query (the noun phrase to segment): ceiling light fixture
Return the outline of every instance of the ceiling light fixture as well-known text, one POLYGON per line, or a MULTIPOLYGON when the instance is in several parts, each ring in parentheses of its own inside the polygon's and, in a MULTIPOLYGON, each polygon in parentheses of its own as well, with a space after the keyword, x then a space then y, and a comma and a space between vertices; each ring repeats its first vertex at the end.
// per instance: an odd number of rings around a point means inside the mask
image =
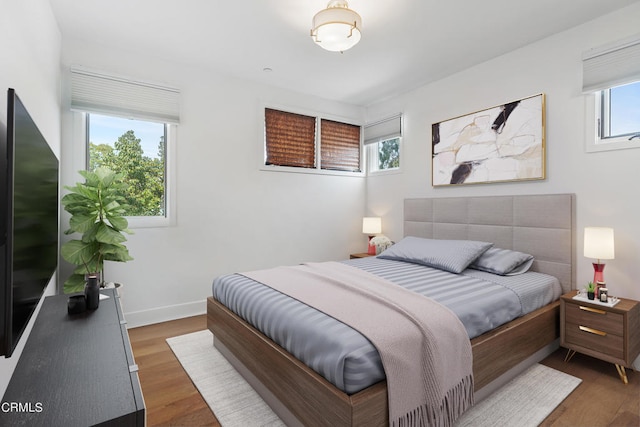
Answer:
POLYGON ((346 0, 330 0, 326 9, 322 10, 315 15, 312 22, 311 36, 316 44, 325 49, 331 51, 337 51, 342 52, 351 48, 359 42, 361 37, 361 18, 359 14, 349 8, 346 0))

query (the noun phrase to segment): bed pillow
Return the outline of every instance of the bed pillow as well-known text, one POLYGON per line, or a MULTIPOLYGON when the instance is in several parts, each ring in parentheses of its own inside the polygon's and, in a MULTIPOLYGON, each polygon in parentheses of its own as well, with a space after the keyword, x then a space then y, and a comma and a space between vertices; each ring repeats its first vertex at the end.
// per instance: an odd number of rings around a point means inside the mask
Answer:
POLYGON ((485 251, 493 245, 492 243, 476 241, 462 240, 451 240, 429 239, 410 236, 403 239, 380 254, 378 258, 388 259, 415 263, 437 268, 454 273, 460 273, 464 270, 477 258, 485 251))
POLYGON ((529 270, 534 260, 533 256, 528 254, 516 251, 498 248, 490 248, 468 266, 471 268, 501 275, 509 276, 521 274, 529 270))

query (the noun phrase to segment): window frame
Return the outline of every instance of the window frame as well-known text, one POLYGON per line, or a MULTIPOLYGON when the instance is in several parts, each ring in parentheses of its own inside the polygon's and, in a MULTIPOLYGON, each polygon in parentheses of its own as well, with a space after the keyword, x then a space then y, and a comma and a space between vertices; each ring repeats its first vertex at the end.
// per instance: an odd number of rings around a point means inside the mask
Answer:
POLYGON ((402 136, 395 136, 380 139, 380 140, 366 145, 367 167, 367 174, 371 176, 377 175, 394 174, 402 173, 403 155, 403 140, 402 136), (398 139, 398 147, 399 165, 397 168, 383 169, 379 169, 379 154, 380 144, 394 139, 398 139))
POLYGON ((587 128, 586 141, 586 151, 590 153, 595 152, 609 151, 625 149, 640 148, 640 138, 628 139, 631 137, 638 134, 637 132, 613 136, 606 136, 604 130, 608 126, 610 102, 609 103, 610 89, 619 85, 615 85, 600 91, 595 92, 590 95, 585 96, 586 100, 586 122, 592 124, 587 128))
POLYGON ((261 153, 259 171, 280 172, 341 176, 362 177, 366 176, 364 168, 365 160, 363 138, 364 136, 363 125, 356 120, 302 108, 286 106, 265 103, 260 106, 259 117, 259 130, 260 134, 259 138, 261 153), (265 109, 271 109, 296 114, 315 117, 316 121, 316 128, 314 141, 315 155, 315 164, 313 168, 272 165, 265 164, 266 160, 265 112, 265 109), (347 171, 322 169, 321 154, 321 123, 322 119, 361 127, 360 128, 360 140, 359 144, 360 160, 359 165, 360 171, 347 171))
MULTIPOLYGON (((165 148, 165 216, 126 216, 130 229, 145 228, 155 228, 175 226, 177 222, 176 219, 176 197, 175 166, 177 131, 177 126, 176 124, 153 120, 146 118, 136 118, 136 120, 145 121, 152 121, 164 124, 166 133, 165 148)), ((89 164, 89 121, 86 116, 89 114, 98 114, 106 116, 130 118, 112 113, 92 113, 80 111, 73 111, 73 130, 74 140, 79 141, 82 149, 78 151, 73 161, 75 170, 88 170, 89 164)))

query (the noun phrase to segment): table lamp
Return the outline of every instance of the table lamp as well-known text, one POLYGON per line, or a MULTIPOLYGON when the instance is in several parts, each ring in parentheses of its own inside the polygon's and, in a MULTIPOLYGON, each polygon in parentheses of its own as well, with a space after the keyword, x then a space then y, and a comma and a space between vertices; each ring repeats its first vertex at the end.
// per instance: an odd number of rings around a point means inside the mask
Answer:
POLYGON ((375 234, 381 233, 381 217, 363 217, 362 228, 362 232, 370 237, 369 238, 368 251, 366 252, 370 255, 376 255, 376 247, 370 243, 375 234))
POLYGON ((597 259, 597 263, 593 263, 594 271, 594 276, 593 283, 597 286, 598 282, 604 283, 603 271, 606 264, 599 262, 602 260, 614 259, 614 229, 605 227, 585 227, 584 232, 584 257, 593 258, 597 259))

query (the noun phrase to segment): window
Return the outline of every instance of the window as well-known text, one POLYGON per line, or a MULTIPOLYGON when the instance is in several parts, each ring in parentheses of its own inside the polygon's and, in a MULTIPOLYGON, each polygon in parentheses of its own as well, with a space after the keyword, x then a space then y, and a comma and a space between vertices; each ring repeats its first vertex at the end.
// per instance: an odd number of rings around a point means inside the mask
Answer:
POLYGON ((307 168, 315 168, 315 144, 316 118, 267 108, 265 112, 265 138, 266 142, 265 159, 265 165, 283 166, 307 168))
POLYGON ((360 126, 323 119, 321 121, 321 168, 327 170, 331 170, 353 172, 360 172, 360 126))
POLYGON ((393 138, 380 141, 379 142, 367 145, 367 154, 369 161, 369 172, 396 170, 400 169, 400 138, 393 138))
POLYGON ((296 170, 319 171, 345 173, 361 173, 361 130, 360 126, 319 117, 288 112, 269 108, 264 108, 265 131, 265 157, 264 162, 265 166, 271 166, 284 167, 280 170, 296 170))
POLYGON ((365 143, 367 147, 367 164, 369 173, 375 173, 393 171, 399 171, 401 162, 401 148, 402 118, 400 114, 365 126, 365 143))
POLYGON ((613 87, 599 92, 597 99, 599 110, 598 125, 599 136, 601 140, 631 140, 637 138, 640 140, 640 81, 626 85, 613 87))
POLYGON ((588 152, 640 147, 640 37, 636 36, 618 41, 602 47, 591 49, 583 54, 583 93, 587 95, 587 114, 593 114, 594 120, 593 125, 589 125, 586 148, 588 152))
POLYGON ((77 166, 93 170, 101 165, 123 174, 128 187, 122 194, 128 207, 126 213, 131 227, 167 226, 175 223, 175 204, 173 175, 176 128, 179 121, 179 90, 78 69, 71 69, 71 107, 74 112, 74 136, 83 141, 85 164, 77 166))
POLYGON ((87 114, 88 156, 87 162, 89 171, 101 167, 105 167, 124 174, 123 181, 129 185, 123 197, 127 206, 125 216, 166 216, 166 156, 167 124, 95 114, 87 114))

